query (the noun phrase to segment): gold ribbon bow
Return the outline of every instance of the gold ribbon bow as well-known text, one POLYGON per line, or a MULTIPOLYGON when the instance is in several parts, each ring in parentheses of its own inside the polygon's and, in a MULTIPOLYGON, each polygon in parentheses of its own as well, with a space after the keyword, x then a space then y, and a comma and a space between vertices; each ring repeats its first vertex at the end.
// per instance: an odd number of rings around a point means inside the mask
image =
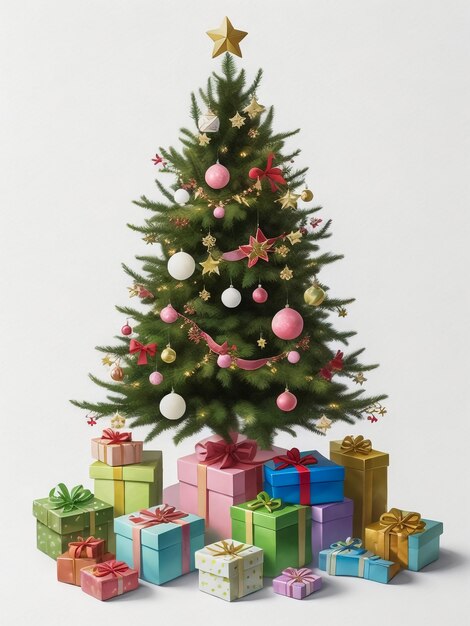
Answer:
POLYGON ((379 521, 381 525, 385 527, 386 532, 397 534, 403 534, 408 535, 417 533, 423 531, 426 525, 424 521, 421 520, 421 515, 416 512, 408 512, 400 510, 396 508, 392 508, 389 512, 382 514, 379 521))
POLYGON ((239 546, 235 546, 233 542, 229 543, 227 540, 222 540, 221 542, 213 544, 219 550, 216 550, 210 546, 206 547, 216 556, 223 556, 227 555, 233 558, 240 558, 238 553, 249 547, 244 544, 240 544, 239 546))
POLYGON ((383 558, 389 560, 399 563, 401 567, 408 567, 408 537, 413 534, 421 532, 425 529, 425 522, 421 520, 421 514, 414 512, 409 512, 394 508, 392 508, 389 512, 382 514, 379 521, 380 527, 376 534, 375 552, 383 558))
POLYGON ((247 505, 249 509, 254 510, 264 507, 271 513, 282 506, 282 500, 279 498, 271 498, 267 492, 263 491, 257 494, 256 500, 251 502, 247 505))
POLYGON ((349 435, 343 439, 341 445, 341 449, 346 453, 358 453, 362 454, 367 455, 371 452, 372 448, 372 444, 370 439, 365 439, 361 434, 356 437, 349 435))

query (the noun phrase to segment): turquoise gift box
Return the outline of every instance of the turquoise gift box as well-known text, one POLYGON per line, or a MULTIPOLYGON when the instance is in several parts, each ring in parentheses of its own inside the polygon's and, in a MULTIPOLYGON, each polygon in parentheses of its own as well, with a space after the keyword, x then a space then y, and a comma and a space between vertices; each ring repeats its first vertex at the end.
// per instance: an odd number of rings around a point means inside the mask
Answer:
POLYGON ((286 455, 281 455, 264 464, 264 489, 270 496, 281 499, 285 502, 294 504, 311 505, 343 501, 344 495, 343 491, 345 472, 345 467, 336 464, 322 455, 317 450, 301 452, 296 448, 292 448, 286 455))
POLYGON ((176 510, 175 507, 164 504, 137 512, 130 515, 124 515, 114 519, 114 530, 116 534, 116 559, 124 562, 132 568, 138 570, 140 578, 154 584, 159 585, 174 579, 195 569, 195 552, 204 547, 204 519, 195 515, 176 510))
POLYGON ((341 541, 331 544, 330 548, 319 551, 319 559, 318 568, 332 575, 351 576, 363 578, 377 582, 387 583, 397 574, 400 569, 399 564, 386 560, 362 548, 362 541, 359 539, 349 539, 344 542, 341 541))

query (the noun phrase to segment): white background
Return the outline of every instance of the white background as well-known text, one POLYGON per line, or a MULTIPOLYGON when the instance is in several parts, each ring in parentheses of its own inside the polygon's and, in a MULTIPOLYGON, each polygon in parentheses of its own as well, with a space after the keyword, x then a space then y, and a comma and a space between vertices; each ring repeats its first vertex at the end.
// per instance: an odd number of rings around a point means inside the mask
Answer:
MULTIPOLYGON (((282 624, 288 619, 340 624, 457 623, 464 606, 468 540, 468 472, 465 462, 468 455, 468 299, 469 121, 469 3, 464 1, 388 0, 268 2, 228 1, 86 0, 0 1, 1 115, 1 190, 2 468, 1 609, 9 624, 61 624, 162 622, 202 624, 212 618, 230 625, 243 621, 282 624), (358 297, 347 318, 334 320, 339 326, 358 330, 353 346, 367 346, 366 360, 382 364, 366 384, 370 392, 388 392, 388 414, 377 423, 330 430, 333 439, 352 432, 371 436, 376 448, 391 452, 389 503, 445 522, 441 560, 418 575, 404 571, 388 586, 354 579, 326 578, 324 590, 303 603, 273 595, 270 587, 231 606, 199 592, 194 574, 161 587, 145 586, 120 600, 102 604, 73 587, 55 582, 55 563, 35 549, 31 501, 59 481, 88 484, 89 438, 94 432, 68 398, 102 398, 85 374, 105 372, 92 346, 110 341, 125 320, 112 307, 128 303, 127 280, 119 264, 149 249, 124 224, 143 220, 145 213, 130 203, 143 193, 155 198, 153 156, 158 146, 176 144, 178 127, 189 123, 189 92, 201 86, 221 61, 211 59, 211 43, 204 31, 217 27, 225 14, 250 35, 242 42, 243 64, 251 77, 260 65, 266 72, 258 97, 264 105, 276 104, 276 130, 303 128, 296 142, 304 151, 296 164, 311 166, 308 182, 335 228, 327 248, 345 253, 347 259, 324 271, 333 293, 358 297)), ((176 456, 190 452, 195 441, 187 441, 176 450, 168 436, 155 443, 165 454, 165 484, 175 482, 176 456)), ((327 452, 327 442, 299 432, 298 446, 327 452)), ((280 445, 292 446, 287 437, 277 438, 280 445)))

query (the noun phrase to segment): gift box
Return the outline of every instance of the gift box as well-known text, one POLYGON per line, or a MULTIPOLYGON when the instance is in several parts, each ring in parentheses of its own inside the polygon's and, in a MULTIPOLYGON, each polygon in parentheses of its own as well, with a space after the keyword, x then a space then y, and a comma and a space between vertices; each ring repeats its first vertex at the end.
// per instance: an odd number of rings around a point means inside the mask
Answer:
POLYGON ((358 538, 335 542, 329 548, 319 552, 319 569, 326 571, 331 575, 350 576, 358 577, 382 583, 387 583, 397 574, 400 569, 400 565, 391 561, 383 559, 379 556, 362 548, 362 541, 358 538))
POLYGON ((256 499, 242 504, 232 506, 230 512, 232 520, 232 538, 238 541, 255 545, 263 550, 264 556, 263 574, 268 577, 275 577, 285 568, 293 565, 300 567, 311 562, 312 558, 311 541, 311 508, 300 505, 286 505, 279 499, 273 499, 265 492, 260 492, 256 499))
POLYGON ((83 556, 72 557, 70 553, 71 552, 67 551, 57 558, 57 577, 58 581, 79 586, 80 586, 80 572, 82 568, 92 566, 104 561, 115 560, 115 555, 111 553, 106 553, 94 558, 83 556))
POLYGON ((365 547, 386 559, 390 559, 397 562, 404 568, 414 571, 418 571, 439 558, 439 548, 440 536, 443 532, 443 522, 422 519, 419 513, 403 511, 399 509, 393 508, 387 513, 382 514, 378 522, 368 525, 365 530, 365 547))
POLYGON ((232 444, 215 435, 203 440, 197 444, 195 453, 178 459, 178 475, 180 491, 179 498, 180 505, 184 510, 202 517, 206 520, 206 528, 211 530, 217 537, 228 537, 231 533, 230 506, 255 498, 258 492, 262 490, 263 478, 263 463, 284 451, 283 449, 274 447, 270 450, 259 450, 255 441, 249 440, 242 435, 232 434, 232 444))
POLYGON ((142 459, 143 445, 143 441, 132 441, 132 432, 121 432, 108 428, 103 430, 102 438, 93 438, 91 441, 91 453, 92 457, 110 466, 121 466, 140 463, 142 459))
POLYGON ((93 496, 91 492, 80 485, 70 490, 61 482, 57 487, 51 490, 48 498, 37 499, 33 503, 33 514, 37 519, 37 548, 55 559, 69 549, 67 544, 77 541, 83 536, 91 536, 105 541, 109 551, 114 553, 115 543, 112 524, 113 520, 113 507, 105 502, 93 496))
POLYGON ((311 569, 305 568, 298 569, 290 567, 283 570, 282 574, 273 580, 273 589, 275 593, 300 600, 320 589, 322 585, 322 576, 314 575, 311 569))
POLYGON ((264 465, 264 490, 273 497, 280 498, 285 502, 307 505, 343 501, 344 468, 327 459, 316 451, 299 452, 298 448, 292 448, 287 454, 278 456, 264 465))
POLYGON ((162 451, 143 451, 141 463, 121 466, 111 466, 99 461, 93 462, 90 466, 90 477, 94 479, 94 487, 96 496, 104 501, 113 505, 116 517, 162 503, 162 451))
POLYGON ((389 463, 389 454, 372 449, 371 440, 365 439, 360 435, 356 437, 348 436, 341 441, 330 441, 330 458, 335 462, 345 467, 345 473, 344 494, 354 501, 353 526, 353 536, 364 538, 364 530, 367 525, 379 519, 380 515, 387 510, 387 470, 389 463))
POLYGON ((314 505, 311 508, 312 527, 312 551, 314 564, 318 564, 318 556, 320 551, 327 548, 340 537, 348 537, 352 536, 353 520, 353 501, 346 497, 342 502, 314 505))
POLYGON ((160 506, 129 515, 125 515, 115 519, 114 526, 117 542, 117 558, 125 562, 139 572, 139 577, 154 584, 162 584, 189 572, 195 569, 194 553, 204 546, 204 520, 200 517, 177 510, 173 507, 165 504, 160 506))
POLYGON ((199 590, 227 601, 233 601, 263 588, 263 550, 252 545, 248 545, 231 539, 227 539, 209 545, 197 551, 195 556, 196 560, 196 567, 199 571, 199 590))
POLYGON ((88 594, 102 601, 121 595, 137 588, 139 584, 137 571, 132 569, 127 564, 115 560, 111 560, 84 568, 80 570, 80 584, 83 591, 88 594))
POLYGON ((86 539, 80 536, 76 540, 69 543, 68 552, 69 556, 76 558, 91 558, 102 559, 105 552, 105 547, 106 543, 105 540, 90 536, 86 539))

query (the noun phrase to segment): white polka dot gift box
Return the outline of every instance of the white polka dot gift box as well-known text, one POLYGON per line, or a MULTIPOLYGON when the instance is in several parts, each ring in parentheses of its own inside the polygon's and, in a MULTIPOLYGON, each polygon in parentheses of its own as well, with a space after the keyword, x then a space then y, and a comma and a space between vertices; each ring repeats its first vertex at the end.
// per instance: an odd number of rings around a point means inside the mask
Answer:
POLYGON ((195 561, 196 567, 199 571, 199 590, 227 601, 233 601, 263 588, 263 550, 254 546, 230 539, 226 539, 206 546, 195 553, 195 561))

